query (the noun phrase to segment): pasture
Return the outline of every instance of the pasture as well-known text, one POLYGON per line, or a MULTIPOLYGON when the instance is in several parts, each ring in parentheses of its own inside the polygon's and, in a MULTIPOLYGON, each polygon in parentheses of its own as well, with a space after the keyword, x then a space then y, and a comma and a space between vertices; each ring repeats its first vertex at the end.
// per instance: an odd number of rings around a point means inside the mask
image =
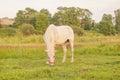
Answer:
MULTIPOLYGON (((19 42, 17 38, 12 38, 11 41, 6 39, 6 42, 4 42, 5 40, 0 39, 0 80, 119 80, 120 78, 120 38, 118 37, 102 37, 104 36, 92 37, 85 36, 78 38, 76 35, 75 46, 75 61, 74 63, 70 63, 71 55, 70 50, 68 47, 67 58, 67 59, 65 63, 62 63, 62 60, 63 52, 61 48, 62 47, 57 47, 55 65, 56 66, 52 67, 50 66, 45 64, 46 60, 46 54, 45 50, 44 45, 41 39, 38 39, 37 35, 36 37, 34 35, 34 38, 30 39, 30 36, 29 38, 30 42, 24 42, 21 37, 19 42), (37 39, 35 40, 34 40, 35 38, 37 39), (16 39, 14 40, 12 40, 12 39, 16 39), (33 43, 34 41, 34 45, 33 43)), ((25 38, 26 40, 24 41, 27 41, 27 38, 25 38)))

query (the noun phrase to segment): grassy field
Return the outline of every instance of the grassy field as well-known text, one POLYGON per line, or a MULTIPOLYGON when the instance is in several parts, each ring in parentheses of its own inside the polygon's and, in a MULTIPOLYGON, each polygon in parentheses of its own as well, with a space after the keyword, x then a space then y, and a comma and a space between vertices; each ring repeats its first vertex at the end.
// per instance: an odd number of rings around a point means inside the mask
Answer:
POLYGON ((62 59, 63 53, 62 49, 59 47, 57 47, 56 58, 55 66, 53 67, 50 66, 45 64, 47 56, 46 56, 44 43, 43 42, 42 36, 37 36, 35 35, 27 37, 18 36, 20 37, 14 36, 16 37, 10 37, 0 38, 0 80, 120 80, 120 36, 109 36, 95 35, 89 34, 89 35, 78 37, 80 36, 75 36, 75 61, 74 63, 70 63, 71 54, 70 53, 70 49, 68 49, 67 58, 66 62, 64 63, 62 63, 62 59))
POLYGON ((54 67, 50 67, 50 66, 45 64, 46 58, 46 53, 44 52, 44 48, 8 48, 0 48, 0 80, 120 80, 120 45, 98 45, 96 46, 79 46, 75 47, 75 61, 74 63, 70 63, 70 51, 68 51, 67 59, 68 60, 64 63, 61 62, 62 58, 62 52, 61 48, 57 49, 56 56, 56 64, 54 67))

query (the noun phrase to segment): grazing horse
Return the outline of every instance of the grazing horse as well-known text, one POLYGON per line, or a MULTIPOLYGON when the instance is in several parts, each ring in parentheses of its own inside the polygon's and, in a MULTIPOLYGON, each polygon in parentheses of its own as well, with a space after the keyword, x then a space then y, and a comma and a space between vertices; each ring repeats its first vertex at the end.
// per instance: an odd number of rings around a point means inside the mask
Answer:
POLYGON ((52 67, 54 65, 55 55, 55 45, 57 44, 61 44, 63 48, 64 52, 63 58, 62 62, 65 62, 66 58, 66 54, 67 48, 66 48, 68 41, 70 44, 72 53, 71 57, 72 55, 71 60, 72 63, 74 60, 74 46, 73 48, 74 43, 73 45, 74 39, 74 33, 71 27, 67 26, 56 26, 52 24, 50 25, 49 25, 44 35, 44 39, 46 46, 48 59, 46 63, 46 64, 50 64, 52 67))

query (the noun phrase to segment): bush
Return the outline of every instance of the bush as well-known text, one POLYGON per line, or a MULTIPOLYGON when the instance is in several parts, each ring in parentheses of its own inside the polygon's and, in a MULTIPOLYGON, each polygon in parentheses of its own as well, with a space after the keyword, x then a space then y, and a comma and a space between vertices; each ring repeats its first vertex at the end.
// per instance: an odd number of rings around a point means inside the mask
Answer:
POLYGON ((99 32, 107 36, 108 35, 115 35, 116 33, 116 31, 114 25, 110 22, 104 20, 99 23, 99 27, 97 28, 99 28, 99 32))
POLYGON ((40 32, 42 31, 37 30, 36 30, 33 32, 37 35, 43 34, 40 32))
POLYGON ((79 36, 85 35, 84 34, 84 30, 78 27, 73 27, 73 29, 74 33, 75 33, 79 36))
POLYGON ((14 36, 16 34, 16 30, 14 28, 8 27, 4 27, 6 28, 1 28, 0 31, 0 36, 4 37, 5 36, 14 36))
POLYGON ((27 24, 26 23, 22 24, 19 28, 20 30, 24 36, 28 36, 34 34, 34 28, 31 24, 27 24))

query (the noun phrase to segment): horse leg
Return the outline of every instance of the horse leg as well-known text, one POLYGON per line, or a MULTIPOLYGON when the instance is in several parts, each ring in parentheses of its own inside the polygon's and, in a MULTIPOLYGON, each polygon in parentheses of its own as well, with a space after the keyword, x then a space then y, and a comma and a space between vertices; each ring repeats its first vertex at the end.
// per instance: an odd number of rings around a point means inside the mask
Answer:
POLYGON ((62 45, 64 53, 62 62, 65 62, 66 58, 66 53, 67 51, 66 44, 64 44, 62 45))
POLYGON ((47 59, 46 64, 50 64, 50 59, 47 55, 47 59))
POLYGON ((74 62, 74 49, 73 40, 70 40, 70 45, 72 53, 71 58, 71 62, 74 62))

